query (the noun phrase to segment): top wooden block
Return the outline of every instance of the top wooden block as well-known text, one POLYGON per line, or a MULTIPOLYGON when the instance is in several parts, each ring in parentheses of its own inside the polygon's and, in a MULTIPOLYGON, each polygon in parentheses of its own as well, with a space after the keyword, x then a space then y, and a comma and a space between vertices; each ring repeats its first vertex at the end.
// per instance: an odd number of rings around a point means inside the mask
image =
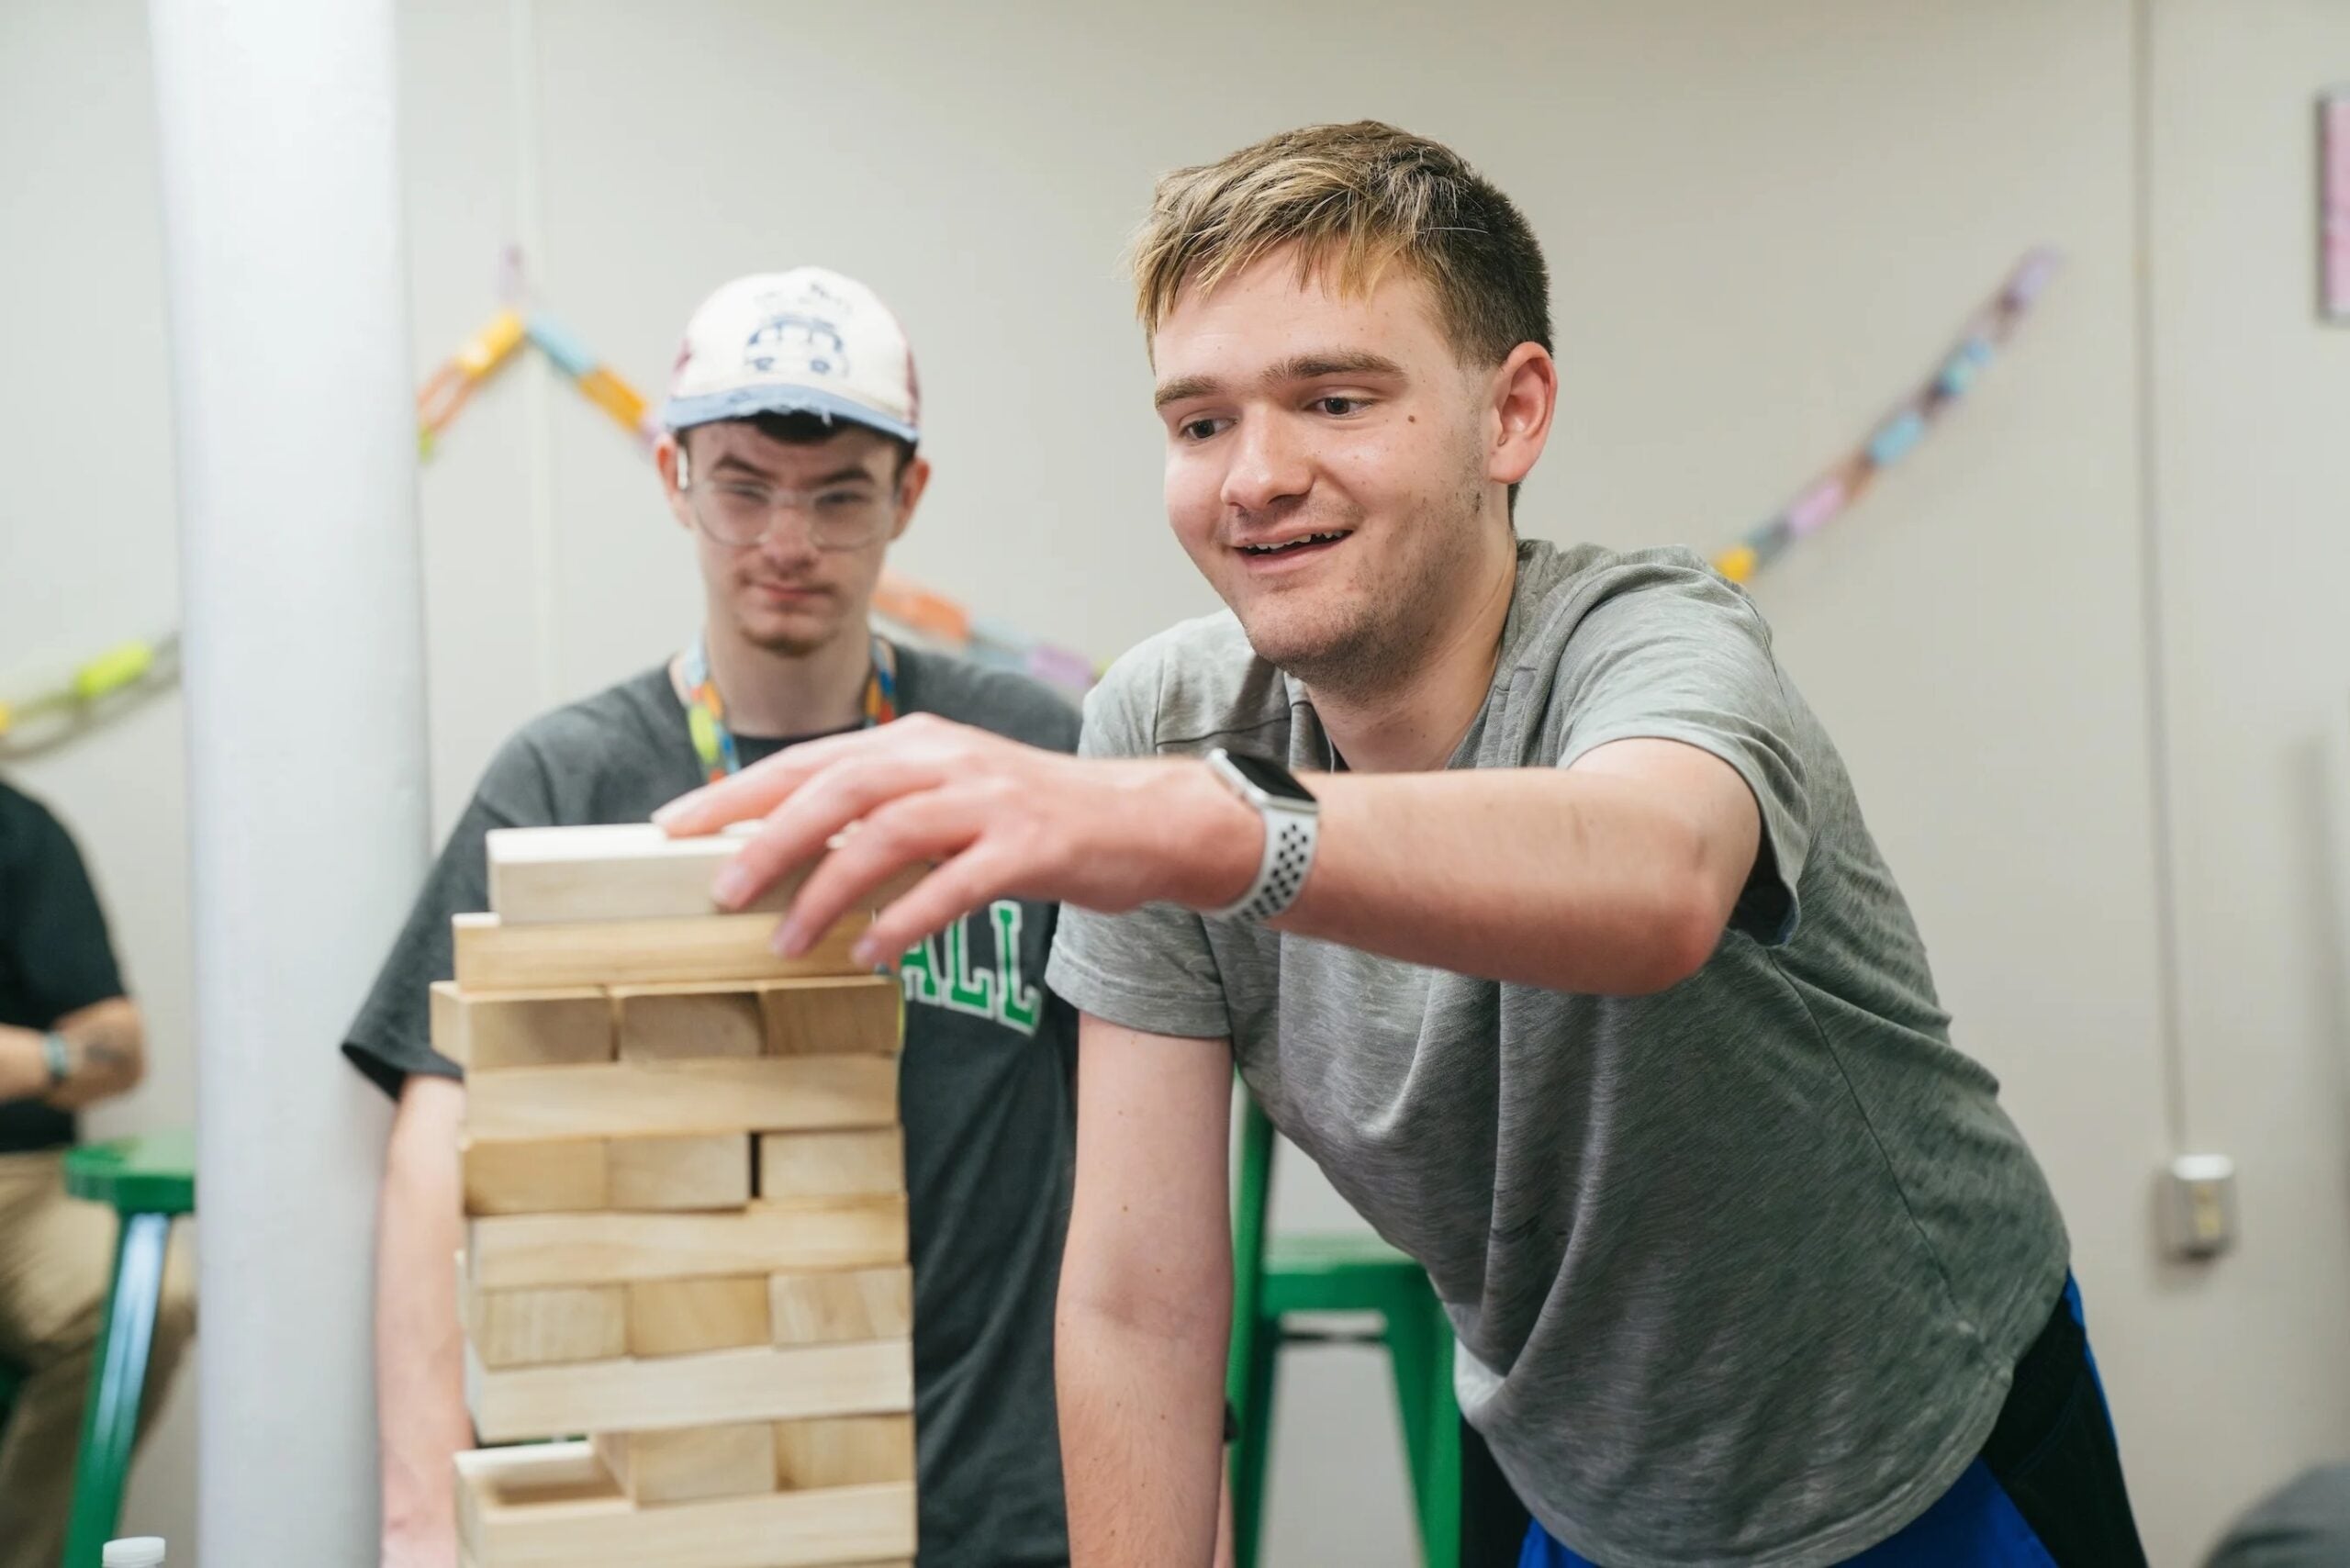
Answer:
MULTIPOLYGON (((752 823, 709 837, 671 838, 655 824, 650 823, 492 830, 486 835, 491 909, 506 924, 660 918, 719 913, 710 895, 716 872, 738 853, 752 823)), ((802 878, 794 873, 749 908, 750 912, 780 913, 802 878)))

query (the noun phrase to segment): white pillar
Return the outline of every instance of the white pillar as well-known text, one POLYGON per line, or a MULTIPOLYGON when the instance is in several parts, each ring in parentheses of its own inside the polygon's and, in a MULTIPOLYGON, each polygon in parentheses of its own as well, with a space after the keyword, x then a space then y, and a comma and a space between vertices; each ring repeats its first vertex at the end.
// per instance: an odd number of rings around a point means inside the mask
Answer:
POLYGON ((198 1554, 207 1565, 373 1562, 377 1515, 370 1345, 373 1212, 386 1119, 381 1099, 338 1057, 337 1045, 418 884, 428 834, 419 550, 414 520, 415 451, 394 112, 396 66, 393 0, 151 0, 179 472, 196 977, 200 1260, 198 1554))

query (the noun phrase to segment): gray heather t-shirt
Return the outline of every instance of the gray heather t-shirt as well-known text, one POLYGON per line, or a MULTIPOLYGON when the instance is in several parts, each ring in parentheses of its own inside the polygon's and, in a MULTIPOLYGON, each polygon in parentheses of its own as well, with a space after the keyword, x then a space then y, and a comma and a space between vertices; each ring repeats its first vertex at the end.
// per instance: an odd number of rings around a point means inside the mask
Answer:
MULTIPOLYGON (((1044 1568, 1069 1561, 1052 1366, 1053 1318, 1073 1158, 1074 1010, 1040 985, 1058 911, 1054 904, 1006 898, 975 913, 905 956, 906 1036, 900 1071, 912 1264, 921 1568, 1044 1568)), ((391 1093, 414 1072, 457 1076, 460 1069, 430 1048, 428 984, 451 975, 450 915, 487 908, 484 835, 492 827, 634 822, 702 781, 682 704, 658 667, 529 723, 497 754, 440 857, 342 1048, 354 1064, 391 1093)), ((900 650, 898 700, 902 712, 932 712, 1058 751, 1075 745, 1077 713, 1036 681, 913 648, 900 650)), ((778 750, 780 740, 738 736, 746 765, 778 750)))
MULTIPOLYGON (((1760 802, 1765 850, 1715 957, 1689 980, 1646 998, 1584 995, 1473 979, 1156 904, 1122 917, 1065 911, 1047 979, 1080 1008, 1130 1028, 1233 1041, 1243 1078, 1272 1118, 1382 1236, 1427 1267, 1460 1337, 1460 1403, 1532 1512, 1560 1541, 1607 1566, 1831 1563, 1893 1534, 1948 1489, 1990 1433, 2018 1357, 2046 1320, 2064 1282, 2068 1245, 2050 1193, 1983 1068, 1951 1046, 1919 936, 1828 737, 1775 664, 1766 626, 1745 597, 1679 549, 1624 554, 1524 543, 1494 686, 1451 767, 1563 767, 1608 741, 1652 736, 1696 745, 1736 768, 1760 802)), ((1091 755, 1191 754, 1219 745, 1324 770, 1335 760, 1310 701, 1222 615, 1176 627, 1122 659, 1088 703, 1082 751, 1091 755)))

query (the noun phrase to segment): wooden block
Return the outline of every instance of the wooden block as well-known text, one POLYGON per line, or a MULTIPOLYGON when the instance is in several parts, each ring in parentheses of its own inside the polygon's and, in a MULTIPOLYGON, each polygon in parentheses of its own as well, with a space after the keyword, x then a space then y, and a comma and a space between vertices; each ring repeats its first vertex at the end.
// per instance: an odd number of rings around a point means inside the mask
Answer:
POLYGON ((546 1139, 517 1142, 483 1142, 468 1137, 461 1145, 464 1213, 474 1215, 599 1210, 608 1205, 606 1148, 600 1140, 546 1139))
POLYGON ((604 1144, 610 1207, 620 1210, 659 1211, 739 1209, 751 1198, 752 1139, 739 1133, 693 1136, 616 1138, 604 1144))
POLYGON ((763 1054, 765 1029, 758 993, 746 990, 622 987, 612 990, 620 1060, 636 1061, 721 1057, 755 1058, 763 1054))
MULTIPOLYGON (((635 823, 491 830, 486 843, 491 910, 509 924, 704 916, 720 913, 710 895, 717 871, 739 852, 750 827, 706 836, 673 839, 654 823, 635 823)), ((758 902, 757 910, 781 912, 805 874, 789 874, 758 902)))
POLYGON ((883 1268, 906 1262, 907 1253, 906 1200, 899 1195, 790 1201, 755 1200, 741 1212, 715 1214, 520 1215, 481 1217, 468 1222, 467 1253, 476 1283, 491 1289, 808 1270, 883 1268))
POLYGON ((456 1455, 458 1526, 462 1551, 483 1568, 817 1568, 821 1565, 907 1563, 915 1549, 915 1489, 908 1482, 701 1500, 648 1508, 636 1508, 599 1461, 590 1444, 583 1441, 474 1451, 456 1455))
POLYGON ((861 1053, 896 1054, 901 1046, 901 990, 895 976, 863 976, 771 981, 758 987, 757 995, 765 1014, 767 1051, 780 1055, 861 1053))
POLYGON ((771 913, 537 924, 504 924, 496 914, 460 913, 452 920, 456 983, 468 993, 608 984, 701 983, 867 973, 849 958, 849 948, 871 920, 867 911, 837 922, 807 954, 796 958, 779 958, 768 946, 780 917, 771 913))
POLYGON ((466 1084, 465 1128, 479 1140, 874 1127, 893 1125, 898 1117, 898 1071, 895 1060, 870 1055, 614 1062, 567 1068, 528 1068, 473 1074, 466 1084))
POLYGON ((482 1439, 493 1442, 594 1430, 634 1431, 836 1415, 901 1413, 912 1410, 912 1381, 911 1342, 901 1339, 830 1345, 745 1348, 688 1355, 489 1369, 468 1349, 465 1374, 467 1404, 482 1439))
POLYGON ((882 1339, 903 1337, 911 1333, 912 1308, 911 1270, 897 1268, 774 1273, 769 1279, 769 1308, 775 1344, 786 1345, 882 1339))
POLYGON ((894 1126, 843 1132, 768 1133, 758 1137, 759 1193, 776 1198, 836 1196, 901 1192, 905 1187, 902 1130, 894 1126))
POLYGON ((769 1288, 765 1276, 747 1275, 644 1281, 627 1284, 627 1354, 642 1357, 659 1357, 770 1344, 769 1288))
POLYGON ((787 1491, 894 1481, 913 1482, 916 1473, 915 1429, 912 1415, 900 1414, 778 1422, 772 1429, 776 1485, 787 1491))
POLYGON ((627 1353, 626 1287, 615 1285, 466 1292, 465 1325, 468 1340, 486 1368, 493 1368, 610 1360, 627 1353))
POLYGON ((610 1001, 600 989, 576 987, 481 996, 462 993, 454 981, 440 981, 431 987, 431 1031, 433 1048, 470 1070, 610 1061, 615 1055, 610 1001))
MULTIPOLYGON (((764 1494, 777 1489, 776 1427, 770 1423, 752 1422, 648 1432, 600 1433, 590 1437, 593 1449, 621 1490, 638 1506, 677 1503, 709 1497, 764 1494)), ((912 1480, 912 1475, 875 1475, 871 1481, 912 1480)), ((879 1418, 911 1423, 911 1417, 879 1418)))

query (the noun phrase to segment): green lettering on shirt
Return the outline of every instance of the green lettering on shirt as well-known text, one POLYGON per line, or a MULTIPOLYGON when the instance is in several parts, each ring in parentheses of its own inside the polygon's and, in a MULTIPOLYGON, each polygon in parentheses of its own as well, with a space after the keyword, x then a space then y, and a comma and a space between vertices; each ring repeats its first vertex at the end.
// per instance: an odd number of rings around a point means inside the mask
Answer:
POLYGON ((954 1010, 990 1019, 996 1016, 994 1002, 995 975, 986 969, 974 973, 971 967, 971 922, 968 918, 948 927, 946 933, 946 1005, 954 1010))
POLYGON ((940 964, 935 937, 925 937, 907 951, 901 961, 901 982, 905 1000, 937 1005, 940 1000, 940 964))
POLYGON ((944 932, 942 937, 929 937, 907 950, 901 966, 902 993, 907 1002, 943 1007, 991 1021, 1032 1038, 1040 1025, 1044 1006, 1040 988, 1025 980, 1020 940, 1025 914, 1018 900, 995 901, 983 915, 977 911, 944 932), (979 934, 992 926, 996 953, 992 969, 976 961, 979 934))
POLYGON ((991 905, 990 913, 995 930, 998 987, 997 1018, 1002 1024, 1032 1036, 1037 1028, 1043 1006, 1036 987, 1023 983, 1020 935, 1024 915, 1018 901, 999 901, 991 905))

